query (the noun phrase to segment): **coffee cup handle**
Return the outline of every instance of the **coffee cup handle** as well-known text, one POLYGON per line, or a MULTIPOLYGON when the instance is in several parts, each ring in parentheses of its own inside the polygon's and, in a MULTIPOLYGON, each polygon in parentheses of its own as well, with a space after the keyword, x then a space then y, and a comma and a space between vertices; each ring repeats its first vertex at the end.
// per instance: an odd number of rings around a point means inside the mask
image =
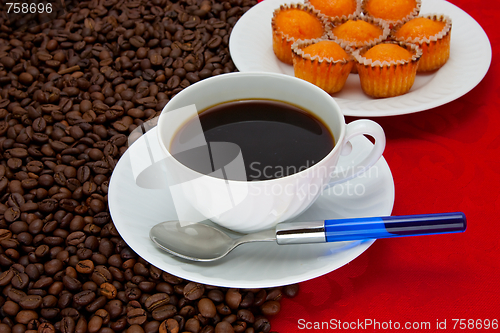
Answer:
POLYGON ((383 128, 377 123, 370 120, 363 119, 354 121, 346 125, 346 134, 342 144, 341 153, 343 155, 348 155, 351 151, 352 147, 350 141, 353 138, 359 135, 368 135, 374 138, 375 142, 373 147, 369 154, 359 163, 344 170, 338 170, 332 174, 331 180, 325 187, 325 189, 352 179, 364 173, 379 160, 383 153, 386 143, 386 138, 383 128))

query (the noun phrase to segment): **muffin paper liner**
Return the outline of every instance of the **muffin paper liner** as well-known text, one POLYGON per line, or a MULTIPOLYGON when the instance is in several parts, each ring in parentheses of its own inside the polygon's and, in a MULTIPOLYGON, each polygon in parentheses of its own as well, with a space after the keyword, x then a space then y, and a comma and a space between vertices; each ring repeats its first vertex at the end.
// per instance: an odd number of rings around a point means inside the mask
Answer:
POLYGON ((321 41, 330 40, 323 38, 318 39, 302 40, 298 40, 292 45, 293 63, 295 76, 314 84, 321 88, 330 94, 336 93, 342 89, 354 64, 353 57, 349 54, 352 50, 346 45, 338 44, 345 50, 348 55, 347 59, 336 60, 332 58, 323 58, 317 55, 312 56, 303 52, 303 48, 321 41))
POLYGON ((367 46, 372 46, 382 42, 389 36, 391 31, 387 23, 383 20, 370 17, 357 17, 359 18, 337 20, 333 22, 331 28, 328 32, 328 36, 331 40, 335 41, 340 44, 343 43, 354 49, 355 49, 367 46), (367 22, 376 26, 382 29, 382 34, 377 38, 372 40, 355 42, 345 40, 338 37, 333 34, 333 29, 347 22, 348 20, 352 20, 356 21, 361 20, 367 22))
MULTIPOLYGON (((362 20, 377 26, 382 29, 382 33, 379 37, 375 39, 362 42, 353 42, 344 40, 338 37, 333 34, 333 29, 338 26, 342 25, 348 21, 347 19, 339 20, 332 23, 332 27, 328 33, 329 38, 335 41, 340 44, 342 43, 347 45, 352 48, 353 52, 356 48, 367 47, 373 46, 387 39, 391 31, 388 24, 383 20, 365 16, 352 19, 353 20, 362 20)), ((350 73, 357 74, 357 66, 353 66, 350 73)))
POLYGON ((378 66, 382 67, 386 66, 397 65, 403 65, 412 62, 418 62, 422 55, 421 48, 417 45, 411 43, 401 42, 397 42, 391 41, 393 42, 385 42, 388 43, 396 44, 402 47, 407 49, 413 53, 412 58, 409 60, 385 61, 381 62, 380 60, 372 61, 372 59, 368 59, 363 56, 365 52, 369 49, 369 47, 365 47, 355 50, 352 54, 354 58, 360 65, 373 67, 378 66))
POLYGON ((353 56, 357 63, 356 65, 358 70, 361 86, 364 92, 368 95, 376 98, 391 97, 401 95, 409 91, 414 83, 417 69, 422 53, 421 49, 418 45, 401 42, 386 42, 400 45, 413 53, 411 60, 385 61, 373 61, 364 57, 364 54, 370 47, 364 47, 354 51, 353 56))
POLYGON ((421 38, 416 37, 414 38, 409 37, 407 38, 398 38, 393 35, 401 28, 403 24, 396 26, 392 34, 391 38, 397 41, 418 44, 422 49, 423 54, 418 67, 418 72, 426 72, 435 70, 443 66, 448 60, 450 52, 451 31, 452 23, 451 18, 445 15, 439 14, 430 14, 421 16, 420 16, 434 21, 445 22, 445 25, 441 31, 433 36, 421 38))
POLYGON ((315 9, 312 6, 299 3, 290 4, 282 5, 274 11, 273 16, 271 23, 273 32, 273 50, 278 59, 283 62, 292 65, 293 63, 292 57, 291 46, 296 40, 296 39, 280 31, 275 22, 275 18, 280 11, 291 9, 297 9, 304 10, 318 17, 322 23, 324 28, 324 32, 322 37, 326 37, 330 28, 327 17, 319 11, 315 9))
MULTIPOLYGON (((410 43, 418 44, 425 43, 435 42, 444 37, 451 31, 452 22, 451 18, 445 15, 441 14, 429 14, 427 15, 418 16, 425 18, 430 19, 434 21, 445 22, 445 26, 442 31, 434 35, 429 37, 419 38, 413 38, 409 37, 405 39, 401 38, 394 40, 402 41, 410 43)), ((399 30, 403 24, 401 24, 395 27, 391 35, 394 36, 395 32, 399 30)))

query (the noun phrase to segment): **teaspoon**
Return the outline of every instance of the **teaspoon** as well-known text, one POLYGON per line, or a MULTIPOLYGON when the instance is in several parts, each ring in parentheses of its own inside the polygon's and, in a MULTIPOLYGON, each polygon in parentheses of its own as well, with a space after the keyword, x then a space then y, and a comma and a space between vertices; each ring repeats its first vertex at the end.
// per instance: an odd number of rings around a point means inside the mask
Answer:
POLYGON ((401 216, 373 217, 338 219, 309 222, 286 222, 280 223, 273 229, 245 235, 235 239, 231 237, 223 230, 202 223, 198 223, 182 226, 179 221, 168 221, 157 224, 150 231, 150 238, 161 249, 176 256, 189 260, 206 262, 221 259, 238 246, 245 243, 265 241, 275 241, 278 245, 293 244, 317 243, 411 236, 463 232, 466 228, 466 218, 462 212, 448 213, 401 216))

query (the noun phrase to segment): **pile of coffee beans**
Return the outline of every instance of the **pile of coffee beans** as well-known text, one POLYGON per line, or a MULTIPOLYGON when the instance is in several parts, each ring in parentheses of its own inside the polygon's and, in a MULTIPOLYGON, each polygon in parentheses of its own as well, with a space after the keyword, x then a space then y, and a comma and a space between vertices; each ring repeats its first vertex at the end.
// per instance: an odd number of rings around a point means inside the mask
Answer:
POLYGON ((181 0, 174 3, 169 0, 105 0, 65 1, 67 9, 62 16, 42 24, 32 24, 28 19, 14 22, 5 11, 0 12, 0 333, 41 332, 84 333, 200 332, 270 332, 269 317, 279 313, 281 296, 296 296, 298 285, 266 289, 232 289, 205 285, 181 279, 150 265, 131 250, 116 231, 107 206, 109 178, 118 160, 127 149, 127 137, 135 128, 158 115, 170 98, 191 84, 208 77, 235 71, 228 49, 229 35, 238 18, 255 4, 256 0, 181 0))

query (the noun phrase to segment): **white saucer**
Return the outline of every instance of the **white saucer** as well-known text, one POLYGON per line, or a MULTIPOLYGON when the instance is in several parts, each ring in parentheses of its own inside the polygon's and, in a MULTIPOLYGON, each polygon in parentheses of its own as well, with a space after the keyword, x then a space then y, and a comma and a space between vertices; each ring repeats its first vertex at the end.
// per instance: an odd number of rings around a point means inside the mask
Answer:
MULTIPOLYGON (((262 288, 292 284, 311 279, 332 271, 350 262, 366 250, 374 241, 363 241, 279 246, 275 243, 250 243, 237 248, 223 259, 214 262, 200 263, 178 259, 158 249, 149 238, 150 228, 160 222, 177 219, 169 189, 146 189, 137 185, 132 172, 130 148, 119 161, 114 170, 110 181, 108 197, 109 207, 114 224, 122 237, 135 252, 153 265, 176 276, 196 282, 218 286, 240 288, 262 288)), ((301 221, 370 216, 386 216, 391 214, 395 195, 394 184, 391 171, 383 156, 372 169, 362 176, 329 189, 306 211, 294 220, 301 221)), ((370 141, 361 135, 352 140, 353 150, 349 156, 341 156, 339 166, 347 167, 361 160, 372 145, 370 141)), ((155 127, 137 140, 134 145, 146 142, 151 145, 157 144, 155 127)), ((162 181, 160 176, 158 182, 162 181)))

